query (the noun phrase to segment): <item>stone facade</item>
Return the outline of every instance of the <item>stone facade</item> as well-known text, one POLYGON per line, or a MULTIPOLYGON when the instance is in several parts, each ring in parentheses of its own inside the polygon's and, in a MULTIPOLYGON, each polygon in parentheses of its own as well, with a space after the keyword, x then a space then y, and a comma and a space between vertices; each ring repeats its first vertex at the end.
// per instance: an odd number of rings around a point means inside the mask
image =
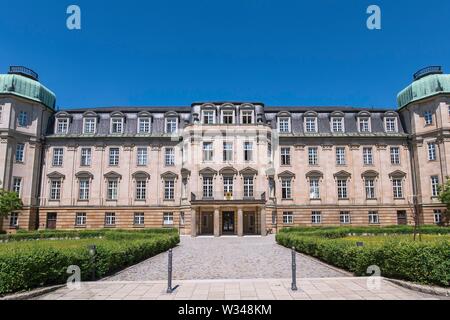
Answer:
MULTIPOLYGON (((437 223, 445 207, 436 199, 435 185, 443 182, 448 173, 449 158, 450 96, 446 90, 430 96, 402 101, 398 110, 339 107, 268 107, 261 103, 226 102, 194 103, 189 107, 132 107, 64 110, 56 112, 48 97, 41 101, 39 97, 16 92, 22 78, 30 78, 25 74, 15 74, 16 85, 9 91, 0 91, 0 173, 1 187, 19 192, 25 208, 15 216, 4 219, 2 228, 6 230, 22 229, 123 228, 178 227, 182 234, 241 235, 275 232, 282 227, 305 225, 380 225, 413 224, 413 213, 417 212, 424 224, 437 223)), ((437 74, 431 73, 418 81, 437 74)), ((47 90, 34 79, 36 85, 47 90)))

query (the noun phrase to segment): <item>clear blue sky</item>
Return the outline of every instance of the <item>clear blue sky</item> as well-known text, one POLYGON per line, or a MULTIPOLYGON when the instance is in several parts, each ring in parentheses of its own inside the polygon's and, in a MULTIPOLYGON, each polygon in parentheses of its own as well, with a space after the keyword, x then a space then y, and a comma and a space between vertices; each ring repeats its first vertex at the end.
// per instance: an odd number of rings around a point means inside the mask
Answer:
POLYGON ((170 106, 190 105, 193 101, 260 101, 270 106, 323 105, 339 105, 369 107, 395 107, 397 92, 410 83, 414 72, 427 65, 442 65, 450 73, 450 0, 409 1, 403 0, 340 0, 289 1, 285 0, 210 0, 126 1, 60 0, 22 1, 0 0, 2 11, 0 22, 0 72, 6 72, 9 65, 26 65, 38 72, 42 82, 57 94, 57 104, 60 108, 143 105, 170 106), (71 4, 80 5, 82 12, 82 31, 69 31, 66 27, 66 7, 71 4), (366 8, 373 3, 382 8, 382 31, 371 31, 366 28, 366 8))

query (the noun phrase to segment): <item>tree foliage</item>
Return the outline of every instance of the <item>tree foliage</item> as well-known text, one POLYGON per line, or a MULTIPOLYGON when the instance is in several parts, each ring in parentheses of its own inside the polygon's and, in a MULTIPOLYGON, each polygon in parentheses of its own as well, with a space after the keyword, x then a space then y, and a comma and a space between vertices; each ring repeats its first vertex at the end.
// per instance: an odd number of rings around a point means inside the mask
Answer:
POLYGON ((23 204, 20 198, 16 192, 13 192, 2 189, 0 189, 0 217, 7 217, 11 212, 22 209, 23 205, 23 204))
POLYGON ((446 205, 447 209, 445 213, 443 213, 442 218, 442 223, 447 225, 450 221, 450 179, 448 176, 445 184, 444 184, 440 186, 439 195, 439 199, 442 203, 446 205))

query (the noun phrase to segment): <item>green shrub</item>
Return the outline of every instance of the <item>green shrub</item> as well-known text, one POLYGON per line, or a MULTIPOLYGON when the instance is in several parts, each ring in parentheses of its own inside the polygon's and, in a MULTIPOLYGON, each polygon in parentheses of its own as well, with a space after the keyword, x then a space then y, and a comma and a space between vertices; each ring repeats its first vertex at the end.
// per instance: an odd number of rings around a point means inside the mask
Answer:
MULTIPOLYGON (((66 272, 68 266, 75 265, 80 266, 82 280, 89 280, 92 268, 92 261, 86 244, 89 240, 60 240, 33 244, 32 242, 4 244, 4 248, 0 252, 0 294, 10 293, 37 287, 65 283, 69 275, 66 272)), ((97 244, 97 253, 95 265, 96 276, 100 278, 126 267, 165 251, 179 244, 179 236, 175 229, 165 231, 137 232, 110 231, 104 233, 105 239, 92 240, 92 244, 97 244), (128 241, 119 241, 124 239, 128 241)))
POLYGON ((353 243, 344 239, 332 239, 306 234, 291 232, 281 232, 275 236, 278 243, 287 247, 295 247, 297 251, 316 257, 326 262, 354 273, 360 276, 367 276, 366 271, 369 266, 376 265, 380 268, 383 276, 428 284, 433 284, 448 287, 450 282, 450 246, 448 241, 444 240, 429 242, 423 242, 404 240, 390 240, 389 238, 384 241, 362 247, 358 247, 353 243))

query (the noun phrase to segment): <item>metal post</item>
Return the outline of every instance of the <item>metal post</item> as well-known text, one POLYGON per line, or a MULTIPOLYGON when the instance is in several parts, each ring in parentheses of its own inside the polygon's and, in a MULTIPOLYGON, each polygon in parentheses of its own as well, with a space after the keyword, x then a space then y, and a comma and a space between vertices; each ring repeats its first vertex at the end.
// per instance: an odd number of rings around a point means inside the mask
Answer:
POLYGON ((91 256, 92 269, 91 272, 91 280, 94 281, 95 281, 96 275, 96 268, 95 264, 96 262, 96 258, 97 250, 96 245, 91 245, 87 248, 89 248, 89 252, 91 256))
POLYGON ((293 291, 297 291, 298 290, 296 282, 296 254, 295 247, 292 247, 291 254, 292 252, 292 281, 291 288, 293 291))
POLYGON ((169 250, 168 259, 168 284, 167 293, 171 293, 173 292, 172 283, 172 249, 169 250))

